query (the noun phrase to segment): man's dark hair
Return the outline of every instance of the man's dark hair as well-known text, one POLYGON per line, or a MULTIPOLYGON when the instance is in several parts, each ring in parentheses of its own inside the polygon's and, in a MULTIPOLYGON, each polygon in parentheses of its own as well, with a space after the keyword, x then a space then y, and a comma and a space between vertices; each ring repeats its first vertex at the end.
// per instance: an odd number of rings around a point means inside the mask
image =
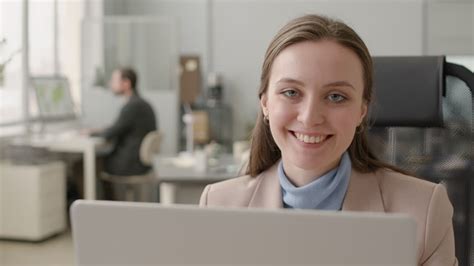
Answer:
POLYGON ((137 81, 137 75, 135 71, 131 68, 127 67, 123 67, 118 69, 120 71, 122 80, 129 80, 131 85, 132 90, 135 92, 137 91, 136 87, 137 81))

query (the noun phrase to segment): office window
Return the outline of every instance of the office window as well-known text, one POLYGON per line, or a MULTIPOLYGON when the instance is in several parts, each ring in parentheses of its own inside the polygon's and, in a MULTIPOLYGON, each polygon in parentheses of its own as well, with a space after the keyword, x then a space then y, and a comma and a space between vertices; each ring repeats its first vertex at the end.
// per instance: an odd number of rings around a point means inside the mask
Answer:
MULTIPOLYGON (((3 64, 3 79, 0 79, 0 124, 6 125, 14 123, 24 123, 24 117, 22 82, 23 78, 22 57, 24 54, 24 49, 22 41, 23 27, 23 9, 24 1, 2 1, 0 4, 1 19, 0 34, 2 40, 0 57, 3 64)), ((54 59, 54 1, 34 0, 28 1, 29 23, 29 65, 30 75, 34 76, 39 75, 53 75, 55 70, 54 59)), ((37 109, 34 95, 30 92, 29 99, 29 104, 30 116, 33 117, 37 115, 37 109)))
POLYGON ((81 106, 81 55, 81 25, 84 13, 85 0, 75 0, 73 1, 58 1, 58 58, 59 70, 61 74, 68 78, 73 99, 76 107, 81 106))
POLYGON ((55 43, 55 13, 54 0, 29 0, 29 63, 31 76, 46 75, 54 75, 57 66, 55 64, 55 45, 58 43, 55 43))
POLYGON ((23 1, 0 1, 0 124, 4 124, 17 122, 23 119, 22 98, 22 58, 23 54, 21 50, 22 48, 22 17, 23 1))
MULTIPOLYGON (((66 1, 42 0, 28 0, 29 12, 29 68, 30 76, 59 75, 66 76, 70 81, 73 97, 78 106, 80 98, 80 34, 81 30, 80 25, 83 14, 84 0, 66 1)), ((23 77, 22 60, 23 53, 22 49, 23 13, 24 1, 0 1, 0 128, 0 135, 7 130, 5 126, 13 124, 24 123, 24 116, 22 82, 23 77)), ((37 107, 34 93, 29 94, 29 112, 31 118, 37 116, 37 107)))
MULTIPOLYGON (((80 106, 80 71, 81 21, 83 14, 83 0, 65 1, 43 0, 30 0, 30 59, 30 76, 58 75, 65 76, 69 82, 75 106, 80 106)), ((33 98, 30 105, 30 112, 34 118, 37 114, 37 109, 36 102, 33 98)))
MULTIPOLYGON (((56 13, 54 0, 29 0, 29 65, 30 77, 41 76, 49 76, 57 74, 59 69, 59 66, 57 62, 57 32, 55 28, 56 13)), ((29 95, 30 93, 29 109, 30 117, 34 118, 38 116, 38 108, 34 92, 30 85, 29 95)))

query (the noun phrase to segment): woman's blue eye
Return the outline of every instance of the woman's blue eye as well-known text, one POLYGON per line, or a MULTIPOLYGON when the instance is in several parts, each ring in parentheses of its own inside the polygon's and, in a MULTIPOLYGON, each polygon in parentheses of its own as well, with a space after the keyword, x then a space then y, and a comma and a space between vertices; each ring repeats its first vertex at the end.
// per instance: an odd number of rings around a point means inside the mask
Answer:
POLYGON ((297 91, 293 90, 287 90, 283 92, 284 95, 288 97, 292 98, 298 95, 297 91))
POLYGON ((328 97, 328 99, 332 102, 338 103, 344 101, 346 98, 343 96, 339 94, 330 94, 328 97))

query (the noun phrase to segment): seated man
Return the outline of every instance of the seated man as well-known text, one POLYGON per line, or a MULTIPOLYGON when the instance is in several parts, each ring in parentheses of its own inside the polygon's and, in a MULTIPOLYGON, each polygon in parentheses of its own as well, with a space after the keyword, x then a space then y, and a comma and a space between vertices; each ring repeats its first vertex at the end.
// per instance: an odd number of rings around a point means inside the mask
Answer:
POLYGON ((157 130, 155 114, 150 104, 140 97, 136 89, 137 80, 137 76, 134 70, 130 68, 118 68, 113 73, 110 82, 111 89, 115 94, 126 98, 126 103, 122 108, 118 117, 113 125, 103 130, 91 130, 89 135, 102 137, 109 141, 113 141, 115 143, 113 151, 104 158, 104 169, 106 173, 113 175, 125 176, 146 174, 151 168, 145 165, 141 162, 139 155, 140 147, 143 139, 149 132, 157 130))

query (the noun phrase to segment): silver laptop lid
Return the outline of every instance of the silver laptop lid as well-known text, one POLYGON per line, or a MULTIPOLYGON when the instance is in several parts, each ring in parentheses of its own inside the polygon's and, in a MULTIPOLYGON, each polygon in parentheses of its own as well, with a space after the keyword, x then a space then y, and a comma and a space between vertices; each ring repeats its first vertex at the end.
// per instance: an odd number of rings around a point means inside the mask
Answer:
POLYGON ((161 265, 211 265, 296 265, 300 264, 323 265, 416 265, 415 222, 406 216, 368 213, 285 210, 199 208, 195 206, 162 206, 158 204, 96 201, 76 201, 71 208, 71 215, 77 265, 142 265, 146 264, 161 265))

